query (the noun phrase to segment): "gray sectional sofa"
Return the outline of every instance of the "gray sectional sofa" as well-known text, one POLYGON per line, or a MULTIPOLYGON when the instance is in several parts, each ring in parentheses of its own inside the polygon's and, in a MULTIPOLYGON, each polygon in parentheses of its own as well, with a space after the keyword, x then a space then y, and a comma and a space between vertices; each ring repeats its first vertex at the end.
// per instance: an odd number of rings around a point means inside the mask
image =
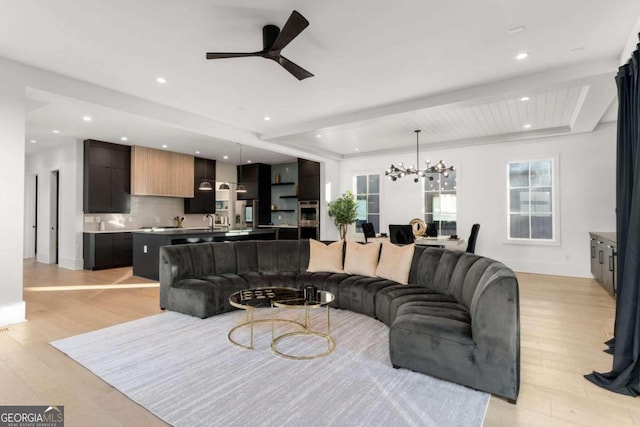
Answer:
POLYGON ((389 345, 392 366, 405 368, 495 394, 515 403, 519 391, 520 369, 520 343, 518 283, 514 272, 501 263, 478 255, 421 246, 415 248, 408 285, 403 285, 386 279, 337 273, 306 273, 309 262, 309 244, 307 240, 283 241, 246 241, 165 246, 160 249, 160 308, 204 318, 232 310, 228 297, 234 292, 248 288, 278 286, 301 288, 310 284, 331 292, 337 297, 331 306, 368 315, 389 326, 389 345))

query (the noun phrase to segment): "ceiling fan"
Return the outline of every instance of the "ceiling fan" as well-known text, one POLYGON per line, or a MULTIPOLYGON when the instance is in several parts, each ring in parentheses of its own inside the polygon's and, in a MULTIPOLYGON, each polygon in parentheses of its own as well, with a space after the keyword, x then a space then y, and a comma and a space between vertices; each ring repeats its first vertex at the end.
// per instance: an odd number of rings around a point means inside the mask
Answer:
POLYGON ((263 27, 263 50, 255 52, 243 53, 220 53, 212 52, 206 53, 206 59, 216 59, 242 57, 251 57, 255 56, 270 59, 277 62, 299 80, 314 76, 314 75, 281 55, 281 50, 285 47, 307 27, 309 23, 300 13, 294 10, 282 29, 282 31, 275 25, 267 25, 263 27))

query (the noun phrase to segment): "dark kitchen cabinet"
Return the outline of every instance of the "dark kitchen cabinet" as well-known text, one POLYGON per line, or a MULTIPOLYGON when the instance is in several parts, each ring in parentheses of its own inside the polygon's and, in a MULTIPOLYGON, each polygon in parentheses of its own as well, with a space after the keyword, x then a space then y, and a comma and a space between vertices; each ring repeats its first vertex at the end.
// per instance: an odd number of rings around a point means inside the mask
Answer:
POLYGON ((96 270, 120 267, 131 266, 133 257, 133 250, 132 237, 131 233, 83 233, 83 247, 84 269, 89 270, 96 270))
POLYGON ((258 224, 265 225, 271 223, 271 166, 266 164, 256 163, 255 164, 243 165, 238 166, 238 172, 239 183, 243 183, 248 192, 245 193, 237 193, 237 200, 258 200, 258 224))
POLYGON ((309 200, 320 200, 320 163, 303 159, 298 159, 298 200, 304 201, 309 200))
POLYGON ((590 245, 591 271, 594 276, 610 295, 615 296, 617 289, 617 244, 615 234, 611 232, 607 233, 602 233, 590 232, 590 245))
POLYGON ((93 140, 84 140, 84 180, 83 209, 85 213, 130 213, 131 161, 131 148, 128 146, 93 140))
POLYGON ((298 240, 298 228, 286 228, 282 227, 284 228, 279 228, 278 239, 279 240, 298 240))
POLYGON ((217 161, 195 157, 194 160, 194 198, 184 198, 184 214, 198 214, 215 213, 215 188, 216 162, 217 161), (209 181, 213 187, 213 191, 202 191, 198 189, 201 182, 205 179, 209 181))

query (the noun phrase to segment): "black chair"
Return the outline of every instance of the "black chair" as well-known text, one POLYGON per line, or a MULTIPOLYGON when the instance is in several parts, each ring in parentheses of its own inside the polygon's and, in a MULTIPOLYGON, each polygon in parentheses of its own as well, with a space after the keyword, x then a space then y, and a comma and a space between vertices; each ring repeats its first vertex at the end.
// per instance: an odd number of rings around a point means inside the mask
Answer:
POLYGON ((376 237, 376 235, 373 223, 367 222, 361 223, 361 227, 365 238, 365 242, 369 241, 367 239, 369 238, 376 237))
POLYGON ((414 239, 413 228, 411 225, 389 225, 389 234, 390 242, 396 244, 409 244, 414 243, 414 239))
POLYGON ((472 226, 471 233, 468 240, 468 243, 466 251, 468 253, 475 253, 475 248, 478 234, 480 226, 480 224, 473 224, 472 226))

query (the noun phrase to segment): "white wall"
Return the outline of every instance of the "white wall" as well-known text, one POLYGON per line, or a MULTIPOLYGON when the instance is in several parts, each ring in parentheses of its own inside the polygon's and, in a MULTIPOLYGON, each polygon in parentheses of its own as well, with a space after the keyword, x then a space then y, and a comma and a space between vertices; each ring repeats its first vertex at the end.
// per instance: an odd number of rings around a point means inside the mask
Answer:
MULTIPOLYGON (((499 260, 517 271, 585 277, 590 277, 589 231, 615 231, 615 183, 616 123, 603 125, 591 133, 435 151, 420 150, 422 159, 442 160, 457 167, 458 205, 458 235, 467 237, 473 223, 481 223, 476 253, 499 260), (506 237, 507 230, 506 223, 506 166, 508 162, 557 156, 559 160, 559 183, 556 188, 560 195, 559 245, 548 246, 508 244, 506 237)), ((421 186, 410 179, 401 179, 395 182, 383 178, 381 188, 381 231, 387 231, 390 223, 406 223, 413 218, 423 216, 421 186)), ((384 173, 391 162, 414 163, 415 153, 406 152, 390 155, 344 160, 340 166, 340 193, 352 188, 352 176, 361 173, 384 173)))
POLYGON ((10 68, 0 67, 0 145, 2 152, 0 159, 0 228, 3 238, 0 247, 0 293, 0 326, 25 321, 25 304, 22 298, 23 270, 22 252, 23 238, 24 208, 24 158, 25 118, 24 86, 21 74, 17 74, 10 68))
POLYGON ((339 240, 339 232, 332 219, 328 215, 328 202, 339 197, 344 190, 341 190, 341 162, 331 160, 321 162, 320 217, 320 236, 321 240, 339 240))
MULTIPOLYGON (((55 188, 52 179, 52 171, 59 171, 59 237, 58 262, 59 266, 70 269, 83 269, 82 241, 83 221, 82 203, 83 169, 83 143, 67 137, 61 145, 53 149, 33 154, 26 157, 25 178, 27 185, 25 195, 26 199, 25 203, 26 209, 33 209, 34 203, 33 197, 34 193, 33 189, 34 177, 38 174, 38 223, 37 236, 38 242, 37 261, 45 263, 55 263, 54 235, 51 228, 55 226, 55 216, 51 210, 54 204, 55 188)), ((25 250, 23 256, 28 257, 33 256, 32 235, 29 231, 32 225, 27 222, 25 226, 25 250)), ((30 217, 28 212, 26 218, 30 217)))

